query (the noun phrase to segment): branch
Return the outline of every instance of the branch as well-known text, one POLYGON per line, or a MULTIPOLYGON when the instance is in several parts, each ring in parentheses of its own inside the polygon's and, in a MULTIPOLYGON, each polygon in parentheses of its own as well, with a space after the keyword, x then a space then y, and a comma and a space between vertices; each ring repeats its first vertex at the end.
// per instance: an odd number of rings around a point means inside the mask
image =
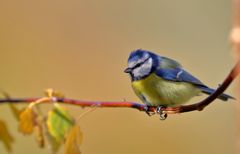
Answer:
MULTIPOLYGON (((237 76, 240 72, 240 60, 233 68, 222 84, 217 88, 217 90, 208 97, 201 101, 197 103, 193 104, 175 107, 172 107, 160 108, 160 111, 156 111, 159 109, 155 106, 147 106, 143 104, 132 102, 123 101, 115 102, 94 101, 85 101, 67 98, 50 97, 52 98, 45 101, 46 103, 53 102, 57 102, 66 104, 70 104, 83 107, 121 107, 138 109, 139 111, 143 111, 161 114, 174 114, 187 112, 194 111, 201 111, 207 106, 213 102, 216 98, 222 94, 237 76)), ((32 103, 42 98, 2 98, 1 100, 0 98, 0 103, 32 103)))

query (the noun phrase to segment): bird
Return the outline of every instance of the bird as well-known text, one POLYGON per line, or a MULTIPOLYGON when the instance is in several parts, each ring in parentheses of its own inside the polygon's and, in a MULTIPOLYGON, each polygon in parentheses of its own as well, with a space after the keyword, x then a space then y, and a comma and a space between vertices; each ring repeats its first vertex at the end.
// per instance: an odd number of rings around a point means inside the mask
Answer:
MULTIPOLYGON (((210 95, 216 90, 209 87, 203 83, 198 79, 184 69, 182 65, 178 62, 174 60, 154 53, 150 51, 141 49, 138 49, 131 52, 128 59, 128 65, 124 72, 129 74, 131 79, 131 85, 135 93, 140 99, 142 102, 148 106, 169 107, 173 107, 184 104, 189 101, 192 97, 198 96, 202 93, 210 95)), ((235 99, 231 96, 226 94, 222 94, 217 98, 226 102, 229 99, 235 99)))

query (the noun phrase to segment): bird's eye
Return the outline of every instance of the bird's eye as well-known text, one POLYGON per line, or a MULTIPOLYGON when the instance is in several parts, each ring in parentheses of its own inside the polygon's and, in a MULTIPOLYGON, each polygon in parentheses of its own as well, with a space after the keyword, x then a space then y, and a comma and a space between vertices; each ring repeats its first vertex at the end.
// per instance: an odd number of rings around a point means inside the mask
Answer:
POLYGON ((135 68, 139 67, 145 62, 141 62, 137 64, 133 67, 135 68))
POLYGON ((149 58, 147 58, 147 59, 141 62, 136 64, 133 68, 133 69, 139 67, 146 62, 149 58))

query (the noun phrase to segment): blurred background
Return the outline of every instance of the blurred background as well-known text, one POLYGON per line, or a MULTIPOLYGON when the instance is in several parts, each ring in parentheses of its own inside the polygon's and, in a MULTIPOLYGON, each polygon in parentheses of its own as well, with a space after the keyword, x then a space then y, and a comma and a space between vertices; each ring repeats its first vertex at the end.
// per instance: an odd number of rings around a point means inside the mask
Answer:
MULTIPOLYGON (((231 26, 232 15, 231 10, 231 1, 221 0, 174 0, 170 1, 162 0, 152 0, 148 1, 142 0, 121 1, 103 0, 99 1, 87 0, 54 0, 50 1, 46 0, 37 1, 25 0, 20 1, 15 0, 11 1, 0 1, 0 51, 1 55, 0 66, 0 88, 8 92, 13 97, 43 96, 43 92, 47 87, 62 91, 67 97, 86 100, 120 101, 125 99, 129 101, 140 102, 131 89, 129 77, 123 71, 127 64, 128 55, 132 50, 140 48, 150 50, 181 62, 185 68, 211 87, 217 87, 229 72, 234 63, 231 54, 231 47, 228 39, 231 26)), ((98 109, 80 120, 81 128, 84 134, 84 140, 81 149, 84 154, 137 154, 154 153, 181 154, 201 154, 205 153, 220 154, 231 154, 236 153, 236 121, 235 105, 234 101, 222 102, 218 100, 201 112, 193 112, 177 115, 170 115, 166 121, 160 121, 158 116, 148 117, 145 113, 130 109, 98 109)), ((50 148, 39 149, 33 136, 24 136, 18 132, 16 122, 7 105, 0 105, 0 119, 5 120, 10 131, 15 138, 12 154, 36 153, 34 154, 51 153, 50 148)), ((65 106, 70 110, 72 115, 76 116, 85 111, 77 106, 65 106)), ((0 148, 1 154, 7 153, 0 141, 0 148)), ((233 95, 234 84, 226 92, 233 95)), ((191 104, 205 97, 204 96, 191 100, 191 104)), ((51 106, 43 104, 43 110, 48 110, 51 106)), ((63 154, 63 148, 58 152, 63 154)))

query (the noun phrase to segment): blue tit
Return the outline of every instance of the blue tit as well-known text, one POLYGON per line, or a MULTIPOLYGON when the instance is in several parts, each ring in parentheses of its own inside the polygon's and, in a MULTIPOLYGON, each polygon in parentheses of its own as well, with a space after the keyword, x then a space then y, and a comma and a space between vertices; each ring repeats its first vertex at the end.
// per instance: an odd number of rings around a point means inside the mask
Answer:
MULTIPOLYGON (((160 56, 156 54, 146 50, 138 49, 131 53, 128 59, 128 66, 125 70, 125 73, 129 73, 130 75, 132 87, 137 96, 141 99, 142 102, 149 106, 157 106, 172 107, 183 104, 190 100, 193 96, 198 96, 202 93, 210 95, 216 90, 210 88, 204 84, 202 82, 186 71, 183 68, 180 63, 176 61, 166 57, 160 56)), ((234 100, 234 98, 226 94, 221 94, 218 98, 226 102, 229 98, 234 100)))

